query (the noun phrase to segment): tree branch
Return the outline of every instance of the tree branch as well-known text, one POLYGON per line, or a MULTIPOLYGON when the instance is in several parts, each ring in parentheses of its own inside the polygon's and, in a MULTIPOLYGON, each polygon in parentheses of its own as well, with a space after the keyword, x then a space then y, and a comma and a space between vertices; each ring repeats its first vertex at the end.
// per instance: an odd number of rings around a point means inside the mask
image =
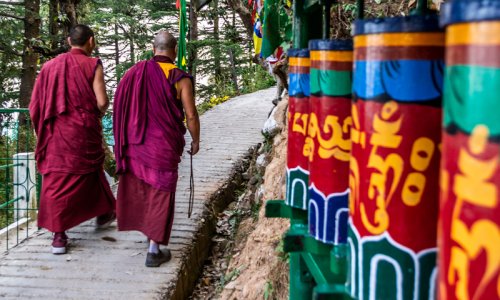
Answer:
POLYGON ((22 17, 6 13, 2 12, 0 12, 0 16, 2 16, 16 19, 24 21, 25 19, 26 18, 22 17))
POLYGON ((0 4, 7 5, 17 5, 22 6, 26 3, 22 2, 14 2, 4 1, 0 1, 0 4))
POLYGON ((245 28, 249 37, 253 37, 253 32, 252 15, 251 11, 249 9, 242 5, 241 1, 237 0, 227 0, 227 2, 228 6, 232 9, 239 15, 243 25, 245 28))
POLYGON ((38 53, 44 57, 54 57, 58 55, 66 52, 69 50, 69 46, 67 45, 65 45, 55 49, 48 49, 43 47, 37 46, 32 46, 34 52, 38 53))
POLYGON ((126 30, 122 24, 117 24, 119 28, 121 28, 125 36, 129 39, 131 39, 131 38, 128 31, 126 30))
POLYGON ((14 49, 9 48, 2 44, 0 44, 0 51, 5 53, 12 54, 18 56, 23 56, 23 54, 14 50, 14 49))

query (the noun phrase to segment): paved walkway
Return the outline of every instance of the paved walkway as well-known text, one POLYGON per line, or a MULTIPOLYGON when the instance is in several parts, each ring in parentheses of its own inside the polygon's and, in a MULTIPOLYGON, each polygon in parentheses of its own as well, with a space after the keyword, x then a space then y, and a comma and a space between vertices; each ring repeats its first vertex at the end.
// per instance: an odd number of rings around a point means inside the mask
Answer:
POLYGON ((136 232, 117 232, 115 226, 105 231, 95 231, 92 222, 88 222, 68 231, 72 245, 67 255, 56 256, 50 253, 51 234, 45 231, 39 231, 26 241, 6 253, 0 254, 0 298, 15 299, 184 299, 193 279, 193 264, 201 264, 195 259, 203 257, 206 246, 196 246, 204 233, 203 229, 208 211, 207 203, 213 199, 213 195, 227 183, 232 170, 245 155, 250 147, 262 141, 261 129, 272 106, 271 101, 276 92, 273 88, 235 98, 206 113, 201 117, 202 132, 200 153, 194 157, 195 181, 195 200, 194 215, 191 219, 187 219, 187 212, 189 189, 189 159, 184 159, 180 167, 180 177, 178 185, 176 211, 171 241, 169 246, 172 250, 173 258, 171 262, 158 268, 145 268, 144 264, 147 245, 144 236, 136 232))

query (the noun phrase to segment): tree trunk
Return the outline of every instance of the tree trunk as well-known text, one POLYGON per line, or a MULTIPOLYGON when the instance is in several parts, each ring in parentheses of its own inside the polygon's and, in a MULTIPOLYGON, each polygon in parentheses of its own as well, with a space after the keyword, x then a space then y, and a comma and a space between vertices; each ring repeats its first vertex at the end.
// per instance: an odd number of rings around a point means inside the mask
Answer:
POLYGON ((253 29, 252 18, 252 14, 251 10, 244 6, 243 5, 241 0, 227 0, 228 5, 232 8, 231 9, 237 12, 246 30, 248 38, 251 39, 253 38, 253 29))
POLYGON ((38 56, 38 54, 32 50, 32 41, 38 38, 40 34, 40 22, 41 22, 39 14, 40 6, 40 0, 24 1, 25 14, 24 27, 24 43, 22 64, 21 79, 19 105, 20 107, 27 108, 29 104, 36 76, 38 56))
POLYGON ((232 10, 232 24, 233 28, 236 28, 236 14, 235 10, 232 10))
POLYGON ((213 33, 214 39, 217 43, 213 46, 214 60, 214 74, 217 80, 220 77, 222 73, 221 68, 221 64, 220 60, 221 58, 221 54, 219 42, 220 41, 219 32, 219 23, 218 4, 218 0, 215 0, 211 3, 213 3, 214 19, 213 18, 214 24, 213 33))
MULTIPOLYGON (((194 6, 190 4, 189 7, 189 42, 196 41, 198 40, 198 15, 194 6)), ((187 65, 188 71, 193 77, 194 84, 196 84, 196 67, 195 62, 197 59, 197 47, 192 45, 189 49, 187 65)))
POLYGON ((239 94, 240 94, 239 88, 238 85, 236 70, 236 67, 235 60, 233 52, 231 48, 229 48, 228 51, 231 67, 231 75, 234 88, 236 93, 239 94))
POLYGON ((133 27, 131 27, 129 33, 128 37, 129 35, 130 50, 130 54, 131 60, 130 60, 132 64, 135 64, 135 53, 134 36, 135 32, 133 27))
POLYGON ((58 5, 58 0, 50 0, 49 5, 49 18, 48 22, 50 39, 50 47, 51 49, 55 49, 59 47, 59 38, 58 33, 59 29, 58 20, 58 10, 59 12, 58 5))
POLYGON ((66 36, 69 34, 70 29, 74 26, 78 24, 77 5, 80 1, 81 0, 60 0, 60 10, 65 13, 67 19, 64 23, 64 30, 63 35, 66 36))
POLYGON ((120 52, 119 48, 118 29, 118 25, 115 20, 114 29, 115 36, 114 38, 115 56, 115 75, 117 83, 117 85, 120 79, 119 76, 119 72, 118 67, 120 63, 120 52))

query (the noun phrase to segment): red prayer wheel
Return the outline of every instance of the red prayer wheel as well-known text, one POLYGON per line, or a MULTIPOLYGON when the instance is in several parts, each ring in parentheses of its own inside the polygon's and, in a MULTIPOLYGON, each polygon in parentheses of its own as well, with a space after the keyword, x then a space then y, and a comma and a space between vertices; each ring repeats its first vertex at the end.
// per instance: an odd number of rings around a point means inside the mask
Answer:
POLYGON ((500 45, 500 1, 484 0, 455 0, 448 3, 443 7, 442 24, 446 26, 446 70, 444 96, 444 118, 442 155, 439 242, 439 295, 441 300, 500 299, 500 45))
POLYGON ((436 234, 438 210, 440 149, 441 137, 441 101, 444 59, 444 33, 440 30, 437 16, 413 16, 356 21, 354 43, 354 73, 352 119, 352 156, 350 166, 350 185, 351 189, 349 234, 350 264, 349 286, 351 295, 359 299, 433 299, 436 293, 436 234))
POLYGON ((307 132, 307 128, 309 117, 309 96, 310 92, 309 85, 309 76, 310 62, 308 49, 291 49, 288 51, 289 61, 289 96, 288 119, 288 137, 287 160, 287 182, 286 203, 295 208, 306 210, 308 199, 308 178, 309 174, 308 167, 308 158, 303 154, 307 132))
POLYGON ((352 69, 353 54, 352 40, 311 40, 309 46, 311 63, 310 74, 310 95, 309 104, 310 112, 308 128, 308 135, 305 142, 304 155, 308 156, 310 173, 309 182, 309 206, 308 210, 309 232, 318 241, 330 244, 345 244, 347 240, 348 202, 349 192, 349 165, 351 145, 350 130, 352 125, 351 110, 352 69))

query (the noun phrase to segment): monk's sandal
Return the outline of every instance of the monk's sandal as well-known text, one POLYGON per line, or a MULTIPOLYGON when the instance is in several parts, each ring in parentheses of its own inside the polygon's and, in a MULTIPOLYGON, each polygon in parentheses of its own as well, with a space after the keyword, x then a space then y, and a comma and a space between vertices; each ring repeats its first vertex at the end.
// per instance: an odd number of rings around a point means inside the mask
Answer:
POLYGON ((55 232, 54 235, 52 245, 52 253, 57 255, 58 254, 65 254, 67 250, 68 238, 65 232, 55 232))
POLYGON ((169 261, 171 258, 171 254, 170 250, 166 249, 164 253, 160 251, 160 249, 158 253, 154 253, 148 252, 147 254, 146 261, 145 263, 146 267, 158 267, 162 264, 169 261))
POLYGON ((116 219, 116 214, 115 212, 111 212, 97 217, 96 220, 96 229, 106 229, 110 227, 111 223, 113 223, 116 219))

